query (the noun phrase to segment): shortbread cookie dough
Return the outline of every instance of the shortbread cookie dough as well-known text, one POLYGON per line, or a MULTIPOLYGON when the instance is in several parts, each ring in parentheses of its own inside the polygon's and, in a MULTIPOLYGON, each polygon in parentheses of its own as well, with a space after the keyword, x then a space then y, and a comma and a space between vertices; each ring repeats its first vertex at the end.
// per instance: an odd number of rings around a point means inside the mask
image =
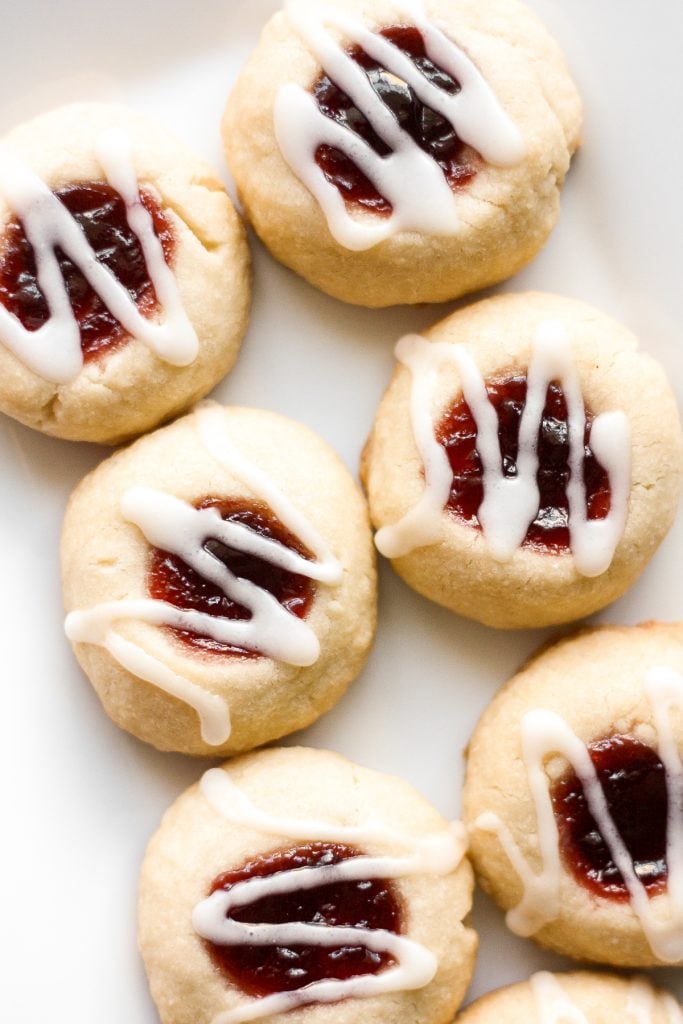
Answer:
POLYGON ((261 751, 210 770, 170 808, 147 850, 140 881, 139 940, 161 1024, 229 1024, 260 1019, 291 1024, 449 1024, 464 995, 473 970, 477 936, 463 921, 471 907, 473 875, 464 855, 466 841, 461 824, 449 824, 407 782, 360 767, 333 753, 292 747, 261 751))
POLYGON ((542 651, 508 683, 482 716, 469 747, 463 811, 471 834, 471 857, 481 885, 506 912, 510 929, 554 950, 576 958, 627 967, 683 964, 683 806, 681 799, 683 740, 683 625, 647 624, 637 627, 606 627, 586 631, 542 651))
POLYGON ((366 506, 357 488, 333 451, 309 429, 272 412, 207 405, 114 455, 83 480, 69 501, 63 530, 62 559, 67 632, 78 659, 115 723, 160 748, 200 755, 230 754, 250 749, 307 725, 334 704, 361 669, 374 634, 376 614, 376 573, 366 506))
POLYGON ((322 290, 340 299, 370 307, 448 300, 508 278, 537 254, 558 217, 560 191, 579 138, 582 106, 560 50, 534 15, 516 0, 327 0, 294 0, 271 19, 230 96, 223 121, 224 147, 248 218, 275 257, 322 290))
POLYGON ((498 990, 479 999, 458 1016, 456 1024, 556 1024, 560 1021, 574 1022, 582 1024, 614 1024, 617 1020, 637 1024, 675 1024, 683 1018, 683 1009, 672 995, 652 987, 648 980, 642 977, 627 978, 613 975, 583 971, 559 974, 540 972, 525 981, 498 990))
POLYGON ((243 227, 217 175, 181 143, 153 123, 116 105, 78 104, 54 110, 16 128, 0 142, 0 410, 45 433, 69 439, 115 443, 153 428, 207 394, 232 366, 246 327, 250 297, 250 260, 243 227))
POLYGON ((538 627, 566 622, 590 614, 619 597, 639 577, 672 523, 679 499, 683 459, 680 421, 674 397, 661 366, 641 351, 633 334, 590 306, 551 294, 500 295, 455 313, 420 336, 408 336, 397 344, 398 366, 378 411, 362 464, 379 551, 391 559, 396 570, 418 592, 457 613, 502 628, 538 627))

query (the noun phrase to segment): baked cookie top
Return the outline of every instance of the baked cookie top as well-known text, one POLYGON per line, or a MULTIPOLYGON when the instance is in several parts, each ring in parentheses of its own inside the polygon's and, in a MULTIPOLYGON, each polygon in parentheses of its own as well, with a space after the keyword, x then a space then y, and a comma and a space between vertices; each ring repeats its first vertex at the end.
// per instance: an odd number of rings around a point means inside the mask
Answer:
POLYGON ((561 186, 579 139, 581 103, 558 47, 532 13, 514 0, 425 0, 378 1, 332 0, 325 4, 294 0, 271 19, 228 100, 223 126, 226 154, 248 216, 274 255, 324 291, 360 305, 375 306, 449 299, 508 277, 537 253, 556 220, 561 186))
POLYGON ((581 971, 561 974, 540 971, 528 980, 495 991, 479 999, 458 1016, 457 1024, 553 1024, 566 1020, 574 1024, 612 1024, 619 1019, 632 1024, 679 1024, 683 1017, 683 1011, 674 997, 668 993, 655 988, 643 977, 630 978, 581 971))
POLYGON ((77 104, 54 110, 12 130, 0 144, 0 408, 30 426, 61 437, 112 443, 146 430, 205 395, 232 366, 246 325, 250 295, 249 255, 241 222, 215 173, 182 144, 150 121, 121 107, 102 104, 77 104))
POLYGON ((148 849, 141 873, 139 936, 151 988, 163 1024, 231 1024, 264 1018, 284 1024, 354 1024, 395 1021, 448 1024, 462 998, 472 973, 476 936, 462 921, 471 906, 472 874, 464 856, 465 836, 460 824, 450 825, 404 781, 356 766, 337 754, 294 747, 257 752, 211 770, 170 808, 148 849))
POLYGON ((532 627, 564 622, 588 614, 619 596, 641 572, 673 520, 681 487, 682 441, 676 402, 661 368, 639 349, 634 335, 588 305, 556 296, 532 293, 494 297, 455 313, 420 336, 407 336, 397 345, 398 366, 379 408, 362 464, 379 550, 392 560, 398 572, 420 592, 451 609, 493 626, 532 627))
POLYGON ((471 833, 471 857, 482 885, 506 911, 511 930, 573 957, 622 966, 645 966, 683 963, 683 808, 680 797, 683 745, 683 627, 652 622, 639 627, 604 627, 583 632, 544 649, 505 686, 481 718, 469 747, 463 811, 471 833))
POLYGON ((69 503, 63 529, 62 558, 67 631, 82 665, 112 718, 125 728, 160 747, 198 754, 237 752, 264 743, 311 722, 336 701, 363 664, 374 634, 376 591, 374 560, 365 503, 336 455, 308 428, 273 413, 205 404, 190 415, 144 438, 105 461, 79 485, 69 503))

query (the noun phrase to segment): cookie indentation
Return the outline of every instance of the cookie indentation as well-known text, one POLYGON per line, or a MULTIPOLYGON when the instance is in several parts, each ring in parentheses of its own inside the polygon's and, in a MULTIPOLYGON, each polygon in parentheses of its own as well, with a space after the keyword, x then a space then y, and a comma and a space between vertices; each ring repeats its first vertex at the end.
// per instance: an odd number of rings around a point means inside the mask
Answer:
MULTIPOLYGON (((82 182, 69 185, 53 193, 71 215, 83 232, 99 263, 106 267, 125 288, 141 314, 150 318, 160 309, 140 241, 128 222, 125 202, 115 189, 105 182, 82 182)), ((50 319, 51 312, 38 282, 35 254, 19 219, 14 218, 5 226, 0 244, 0 303, 19 320, 26 330, 37 331, 50 319)), ((84 361, 89 362, 127 342, 128 334, 84 276, 81 269, 58 247, 55 253, 74 315, 78 324, 84 361)), ((171 226, 158 203, 148 190, 140 189, 140 199, 152 218, 155 233, 161 242, 166 262, 171 264, 175 241, 171 226)))
MULTIPOLYGON (((395 962, 387 952, 370 950, 359 941, 358 946, 272 945, 216 945, 207 941, 213 959, 221 970, 250 996, 266 996, 276 993, 294 991, 322 980, 345 980, 359 976, 378 973, 395 962)), ((229 911, 229 916, 240 922, 258 924, 304 923, 329 928, 341 927, 401 932, 401 907, 393 883, 385 878, 348 881, 338 881, 312 888, 268 895, 229 911)), ((362 855, 360 850, 346 845, 326 842, 315 842, 275 853, 250 862, 240 869, 220 875, 211 885, 210 893, 229 890, 238 883, 251 879, 266 878, 303 868, 325 868, 362 855)))
MULTIPOLYGON (((567 405, 562 388, 556 383, 550 383, 538 435, 539 466, 537 480, 540 496, 538 514, 528 528, 524 545, 554 553, 568 551, 570 547, 568 484, 570 473, 570 449, 567 405)), ((436 430, 437 439, 446 452, 454 475, 447 507, 451 513, 476 528, 480 528, 477 514, 484 498, 483 467, 477 448, 477 427, 467 402, 461 398, 444 415, 436 430)), ((504 474, 510 478, 516 475, 520 428, 527 392, 526 374, 485 381, 487 395, 497 414, 499 426, 498 430, 504 474)), ((593 414, 586 408, 585 419, 583 471, 586 491, 587 519, 592 520, 606 519, 611 508, 611 493, 608 475, 595 457, 589 444, 593 414)))
MULTIPOLYGON (((233 600, 217 585, 203 577, 178 555, 155 548, 152 553, 148 577, 148 587, 151 597, 184 609, 193 609, 209 615, 235 620, 247 620, 252 617, 249 610, 233 600)), ((303 620, 310 610, 316 590, 315 583, 307 577, 290 571, 249 553, 236 550, 213 538, 207 537, 203 547, 240 579, 245 579, 271 594, 287 611, 303 620)), ((265 504, 242 499, 226 499, 208 497, 194 504, 197 509, 218 508, 223 520, 240 524, 262 537, 276 541, 304 558, 313 560, 313 555, 298 538, 288 531, 265 504)), ((167 627, 181 642, 204 652, 259 657, 258 653, 237 646, 227 645, 207 636, 190 631, 167 627)))
MULTIPOLYGON (((633 862, 635 874, 651 896, 663 890, 667 882, 667 833, 668 797, 665 767, 654 750, 633 737, 616 735, 589 745, 588 750, 606 799, 611 817, 633 862)), ((564 861, 578 881, 596 895, 622 901, 629 900, 629 892, 595 820, 589 811, 581 781, 571 770, 551 787, 553 807, 560 832, 561 849, 564 861)))
MULTIPOLYGON (((461 140, 450 121, 423 103, 410 85, 384 68, 357 44, 346 50, 349 57, 364 70, 375 93, 393 114, 400 127, 438 164, 452 189, 463 187, 475 176, 480 160, 478 154, 461 140)), ((348 204, 359 206, 380 215, 390 215, 393 207, 349 156, 332 146, 324 144, 316 149, 316 161, 330 183, 334 185, 348 204)), ((313 92, 319 108, 323 114, 361 137, 379 157, 389 156, 391 150, 351 99, 328 75, 324 73, 315 84, 313 92)), ((433 62, 427 54, 423 36, 417 28, 410 26, 391 26, 378 33, 409 58, 425 79, 449 95, 455 95, 461 91, 460 83, 433 62)))

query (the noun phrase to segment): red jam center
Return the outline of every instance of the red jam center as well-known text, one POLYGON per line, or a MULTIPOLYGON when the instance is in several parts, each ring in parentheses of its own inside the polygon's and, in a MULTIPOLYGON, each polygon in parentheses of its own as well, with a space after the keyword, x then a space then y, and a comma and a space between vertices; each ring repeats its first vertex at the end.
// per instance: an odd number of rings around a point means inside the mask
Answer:
MULTIPOLYGON (((423 104, 409 85, 390 74, 358 45, 345 51, 365 72, 376 94, 394 115, 400 126, 427 153, 438 163, 452 188, 461 187, 468 183, 476 174, 479 156, 460 139, 450 123, 438 113, 423 104)), ((316 160, 328 181, 335 185, 347 203, 355 204, 379 214, 390 214, 392 207, 357 166, 337 148, 325 144, 317 147, 316 160)), ((392 150, 377 134, 350 98, 326 75, 322 75, 312 89, 321 112, 363 138, 380 157, 387 157, 392 150)), ((460 91, 460 84, 427 57, 424 39, 415 27, 398 26, 383 29, 379 34, 387 39, 408 56, 424 77, 435 86, 452 95, 460 91)))
MULTIPOLYGON (((570 475, 567 405, 560 385, 553 383, 549 386, 538 438, 539 468, 537 478, 540 493, 539 512, 529 528, 524 543, 553 552, 569 550, 569 508, 566 489, 570 475)), ((476 447, 477 428, 467 402, 462 398, 446 413, 436 430, 437 441, 445 448, 453 474, 453 479, 447 508, 460 519, 475 527, 479 526, 477 514, 483 499, 482 463, 476 447)), ((499 425, 498 433, 505 475, 513 477, 516 473, 520 423, 526 400, 527 380, 524 374, 499 381, 486 381, 486 388, 489 400, 497 412, 499 425)), ((597 461, 588 443, 593 416, 586 410, 585 448, 583 465, 588 519, 604 519, 610 510, 610 488, 607 474, 597 461)))
MULTIPOLYGON (((214 960, 233 983, 238 984, 249 996, 265 996, 278 992, 297 990, 320 980, 344 980, 363 975, 376 974, 395 962, 387 953, 371 951, 361 943, 353 946, 319 947, 308 945, 276 946, 221 946, 206 942, 214 960)), ((290 893, 264 897, 249 905, 233 909, 228 916, 237 921, 256 924, 301 922, 316 925, 388 930, 397 934, 401 928, 401 912, 399 900, 391 881, 367 879, 359 881, 342 881, 290 893)), ((299 868, 330 865, 362 855, 360 850, 337 844, 311 843, 258 859, 237 870, 220 875, 212 884, 210 891, 225 890, 246 879, 269 876, 299 868)))
MULTIPOLYGON (((668 875, 666 857, 668 800, 665 769, 656 752, 636 739, 626 736, 614 736, 590 745, 588 749, 605 795, 610 813, 633 862, 636 874, 651 896, 665 889, 668 875)), ((598 827, 588 808, 582 785, 575 772, 571 771, 553 785, 551 793, 553 806, 560 834, 561 851, 565 863, 579 882, 596 895, 622 901, 629 897, 621 874, 614 863, 598 827)))
MULTIPOLYGON (((227 597, 221 589, 200 575, 177 555, 155 548, 152 553, 148 577, 148 590, 154 599, 165 601, 179 608, 192 609, 214 616, 236 620, 247 620, 252 616, 248 609, 227 597)), ((299 618, 304 618, 310 609, 315 593, 314 583, 307 577, 279 568, 264 560, 229 547, 208 535, 203 547, 241 579, 246 579, 272 594, 284 608, 299 618)), ((312 560, 313 556, 296 537, 288 532, 267 506, 247 500, 207 498, 195 504, 197 508, 217 508, 224 520, 241 524, 263 537, 275 540, 305 558, 312 560)), ((207 636, 173 628, 172 633, 184 643, 202 651, 256 657, 257 653, 220 643, 207 636)))
MULTIPOLYGON (((88 182, 68 186, 54 193, 82 229, 99 262, 108 268, 125 288, 143 315, 150 316, 158 309, 157 298, 148 271, 140 243, 128 224, 125 203, 116 191, 106 183, 88 182)), ((48 305, 38 284, 34 251, 26 237, 21 222, 15 219, 6 224, 0 244, 0 302, 30 331, 38 330, 50 317, 48 305)), ((56 253, 73 311, 80 328, 82 353, 86 362, 120 346, 129 336, 88 283, 83 275, 59 247, 56 253)), ((141 201, 152 216, 155 232, 161 241, 167 263, 171 260, 174 240, 171 228, 156 200, 148 192, 141 190, 141 201)))

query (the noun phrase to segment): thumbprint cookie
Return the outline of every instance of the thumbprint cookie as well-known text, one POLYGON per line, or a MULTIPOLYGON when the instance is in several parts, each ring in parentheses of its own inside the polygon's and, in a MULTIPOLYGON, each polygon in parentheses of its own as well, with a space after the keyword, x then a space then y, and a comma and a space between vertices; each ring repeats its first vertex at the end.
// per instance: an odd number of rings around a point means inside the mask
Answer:
POLYGON ((113 455, 82 481, 69 501, 63 530, 62 561, 67 633, 79 661, 112 719, 120 726, 160 748, 205 756, 241 752, 308 725, 336 702, 363 665, 374 634, 376 614, 376 576, 370 529, 364 499, 335 454, 310 429, 271 412, 206 405, 113 455))
POLYGON ((631 332, 585 304, 546 294, 518 294, 485 300, 450 316, 424 334, 404 337, 395 349, 399 364, 380 406, 362 463, 379 552, 391 559, 397 572, 421 594, 460 614, 499 628, 524 628, 563 623, 591 613, 619 597, 639 576, 673 522, 680 492, 683 459, 681 429, 675 399, 660 365, 640 351, 631 332))
POLYGON ((473 879, 465 854, 466 838, 461 823, 448 823, 408 783, 355 765, 334 753, 291 747, 248 754, 209 771, 171 806, 148 848, 140 876, 139 943, 162 1024, 232 1024, 260 1020, 300 1024, 449 1024, 463 997, 473 969, 477 935, 463 922, 471 907, 473 879))
POLYGON ((507 913, 507 922, 512 931, 568 956, 619 966, 683 965, 683 625, 647 624, 637 627, 606 627, 583 632, 542 651, 505 686, 481 718, 469 747, 464 799, 465 817, 471 833, 471 857, 481 885, 507 913))
POLYGON ((539 972, 528 980, 495 991, 477 1000, 457 1017, 456 1024, 572 1024, 614 1024, 618 1020, 627 1024, 683 1024, 683 1009, 672 995, 652 987, 648 980, 642 977, 627 978, 614 975, 582 971, 562 974, 539 972))
POLYGON ((340 299, 367 307, 445 301, 510 277, 538 253, 557 219, 561 187, 580 137, 581 103, 559 48, 533 14, 517 0, 291 0, 269 22, 229 98, 223 122, 224 149, 248 218, 274 256, 320 289, 340 299))
POLYGON ((217 175, 167 131, 120 107, 101 104, 78 104, 54 110, 14 129, 0 141, 0 409, 25 424, 54 436, 112 444, 150 429, 203 397, 231 369, 246 327, 250 297, 250 260, 243 227, 217 175))

